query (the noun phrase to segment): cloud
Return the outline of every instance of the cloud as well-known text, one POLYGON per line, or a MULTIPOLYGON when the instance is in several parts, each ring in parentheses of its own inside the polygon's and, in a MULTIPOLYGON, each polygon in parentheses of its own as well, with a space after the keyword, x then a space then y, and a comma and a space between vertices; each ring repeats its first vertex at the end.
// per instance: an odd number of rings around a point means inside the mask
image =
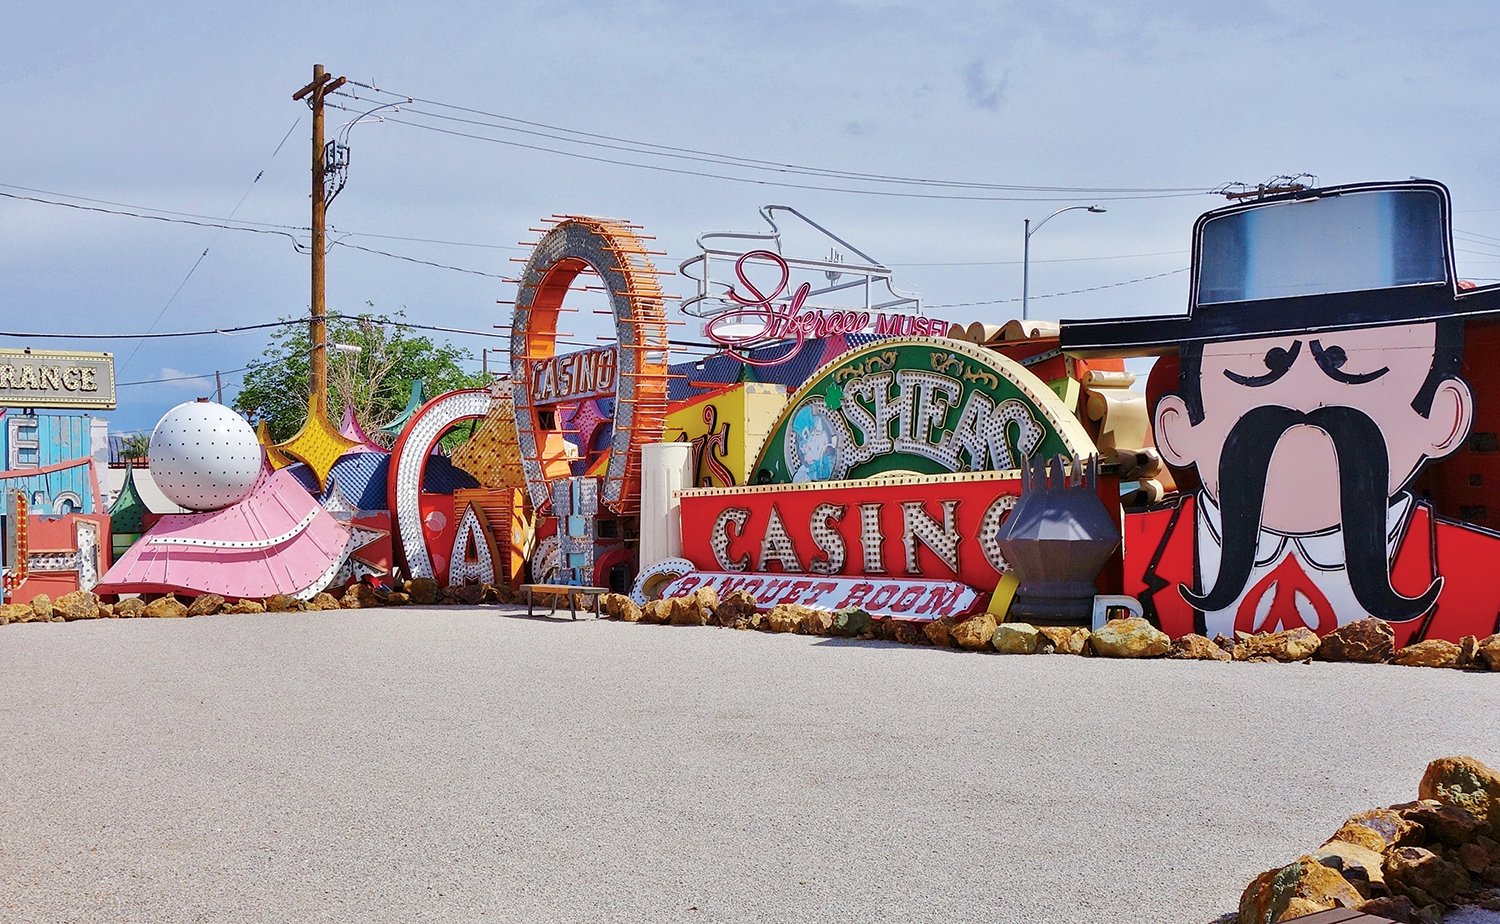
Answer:
POLYGON ((961 73, 964 80, 966 98, 975 107, 998 113, 1005 100, 1008 77, 1008 71, 1001 74, 998 78, 991 76, 989 62, 983 58, 976 58, 962 68, 961 73))

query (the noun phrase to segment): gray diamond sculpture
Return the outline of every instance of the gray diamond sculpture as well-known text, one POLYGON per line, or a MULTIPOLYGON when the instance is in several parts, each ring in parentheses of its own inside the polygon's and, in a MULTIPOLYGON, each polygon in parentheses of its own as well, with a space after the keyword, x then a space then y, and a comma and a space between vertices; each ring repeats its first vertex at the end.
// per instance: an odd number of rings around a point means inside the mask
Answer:
POLYGON ((1065 473, 1063 456, 1051 460, 1049 476, 1047 459, 1027 460, 1022 469, 1022 497, 1000 528, 997 543, 1010 567, 1017 572, 1020 583, 1010 609, 1010 619, 1046 624, 1090 624, 1097 574, 1121 542, 1121 532, 1098 496, 1098 456, 1071 460, 1071 476, 1065 473))

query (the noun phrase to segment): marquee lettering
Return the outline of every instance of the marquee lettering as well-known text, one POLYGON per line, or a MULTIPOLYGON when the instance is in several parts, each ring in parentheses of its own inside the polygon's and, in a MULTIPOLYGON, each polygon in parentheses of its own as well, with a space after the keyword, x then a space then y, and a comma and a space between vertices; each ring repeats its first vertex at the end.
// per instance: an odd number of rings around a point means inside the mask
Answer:
POLYGON ((878 372, 845 382, 843 400, 837 412, 851 437, 846 450, 849 466, 895 452, 909 453, 932 459, 951 471, 1012 470, 1040 444, 1046 432, 1025 403, 1012 397, 998 403, 981 391, 969 390, 951 430, 943 426, 964 393, 964 385, 955 378, 920 370, 903 369, 892 372, 878 372))
POLYGON ((772 562, 776 563, 782 572, 801 572, 803 568, 777 509, 773 506, 770 511, 761 544, 758 570, 767 571, 772 562))
POLYGON ((941 524, 927 512, 922 501, 908 501, 902 503, 903 519, 903 537, 906 554, 906 574, 919 576, 923 573, 919 563, 918 546, 923 545, 935 552, 951 573, 958 573, 958 558, 959 538, 954 525, 958 500, 944 500, 942 504, 943 518, 941 524))
POLYGON ((77 392, 94 392, 98 390, 97 369, 85 366, 66 366, 23 364, 19 366, 6 363, 0 365, 0 389, 20 389, 77 392))
POLYGON ((732 540, 728 528, 729 523, 735 523, 737 536, 744 534, 744 527, 750 516, 750 510, 742 508, 727 508, 719 513, 714 522, 712 533, 712 546, 714 557, 719 568, 726 571, 748 571, 750 566, 750 559, 748 553, 735 560, 728 557, 728 548, 732 540))
POLYGON ((683 576, 662 588, 663 597, 685 596, 700 588, 713 588, 722 596, 741 590, 753 595, 759 610, 766 611, 780 604, 793 604, 831 610, 858 606, 873 614, 916 620, 931 620, 944 616, 957 617, 973 611, 980 603, 980 596, 972 589, 954 581, 914 580, 887 578, 811 577, 764 575, 751 576, 724 572, 700 571, 683 576))
POLYGON ((883 537, 880 530, 880 513, 882 505, 878 503, 862 503, 860 507, 860 534, 863 562, 863 571, 867 574, 882 574, 886 571, 883 562, 882 545, 883 537))
MULTIPOLYGON (((807 578, 858 577, 873 582, 914 579, 955 580, 973 587, 993 589, 1008 566, 996 542, 1002 526, 1021 493, 1019 473, 994 472, 920 483, 882 479, 787 488, 752 487, 684 490, 681 494, 683 556, 701 569, 769 578, 797 574, 807 578)), ((1100 496, 1117 511, 1115 476, 1104 474, 1100 481, 1100 496)))
POLYGON ((552 356, 532 362, 534 387, 533 402, 538 406, 574 401, 596 396, 613 394, 616 384, 617 352, 613 347, 552 356))
POLYGON ((752 471, 757 484, 786 484, 856 480, 883 474, 938 474, 1014 470, 1033 455, 1086 457, 1097 450, 1075 415, 1050 387, 1020 364, 972 344, 949 339, 889 340, 854 349, 815 373, 786 404, 761 449, 752 471))
POLYGON ((833 521, 841 521, 847 510, 847 505, 821 503, 814 509, 810 526, 813 541, 822 558, 815 554, 810 564, 810 571, 821 574, 837 574, 842 570, 846 557, 846 547, 842 536, 833 525, 833 521))

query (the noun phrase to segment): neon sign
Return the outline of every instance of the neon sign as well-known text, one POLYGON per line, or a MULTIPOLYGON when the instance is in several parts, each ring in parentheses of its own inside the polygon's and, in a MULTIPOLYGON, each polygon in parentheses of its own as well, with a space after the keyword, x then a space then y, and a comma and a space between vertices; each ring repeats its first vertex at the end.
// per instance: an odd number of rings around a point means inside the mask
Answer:
POLYGON ((806 308, 805 303, 811 291, 811 284, 803 281, 784 302, 776 302, 787 290, 792 275, 787 261, 778 254, 768 250, 753 250, 742 255, 734 262, 738 286, 730 287, 724 296, 736 306, 705 321, 704 334, 736 359, 751 366, 769 366, 786 362, 798 353, 806 341, 865 331, 874 320, 877 332, 899 332, 909 335, 945 335, 949 327, 948 321, 935 318, 889 315, 862 310, 823 310, 806 308), (748 275, 745 265, 752 260, 767 261, 779 271, 779 279, 771 291, 765 294, 748 275), (751 344, 762 344, 769 341, 792 341, 786 351, 771 358, 756 358, 741 349, 751 344))
POLYGON ((974 589, 955 581, 895 579, 880 576, 855 578, 788 575, 752 575, 707 571, 690 574, 677 579, 663 589, 663 598, 685 596, 700 588, 712 587, 722 596, 736 590, 743 590, 755 596, 758 610, 766 611, 778 604, 793 604, 828 610, 859 607, 874 615, 891 616, 919 621, 964 615, 975 610, 980 598, 974 589))
POLYGON ((616 388, 617 351, 613 346, 598 349, 558 355, 532 361, 532 380, 535 384, 534 403, 539 406, 560 403, 604 395, 612 395, 616 388))
POLYGON ((884 339, 848 352, 816 372, 786 404, 761 449, 751 477, 759 484, 838 481, 899 473, 935 474, 1016 469, 1027 456, 1088 455, 1096 451, 1087 433, 1065 404, 1042 382, 1014 361, 971 344, 934 338, 884 339))

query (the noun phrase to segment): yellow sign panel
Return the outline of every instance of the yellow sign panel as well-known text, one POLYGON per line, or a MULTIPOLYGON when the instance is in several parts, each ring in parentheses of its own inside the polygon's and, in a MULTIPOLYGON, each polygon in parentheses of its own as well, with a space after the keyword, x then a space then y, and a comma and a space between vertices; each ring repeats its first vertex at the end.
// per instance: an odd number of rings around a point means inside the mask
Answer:
POLYGON ((787 401, 787 389, 777 384, 741 383, 673 404, 666 418, 663 440, 692 443, 693 487, 727 487, 747 484, 758 450, 787 401))
POLYGON ((316 396, 310 396, 306 420, 297 433, 287 441, 277 444, 274 448, 289 456, 305 463, 317 477, 320 487, 326 488, 332 467, 339 457, 359 444, 345 437, 328 419, 324 402, 316 396))
POLYGON ((108 410, 116 407, 113 353, 101 352, 0 349, 0 407, 97 409, 108 410))

